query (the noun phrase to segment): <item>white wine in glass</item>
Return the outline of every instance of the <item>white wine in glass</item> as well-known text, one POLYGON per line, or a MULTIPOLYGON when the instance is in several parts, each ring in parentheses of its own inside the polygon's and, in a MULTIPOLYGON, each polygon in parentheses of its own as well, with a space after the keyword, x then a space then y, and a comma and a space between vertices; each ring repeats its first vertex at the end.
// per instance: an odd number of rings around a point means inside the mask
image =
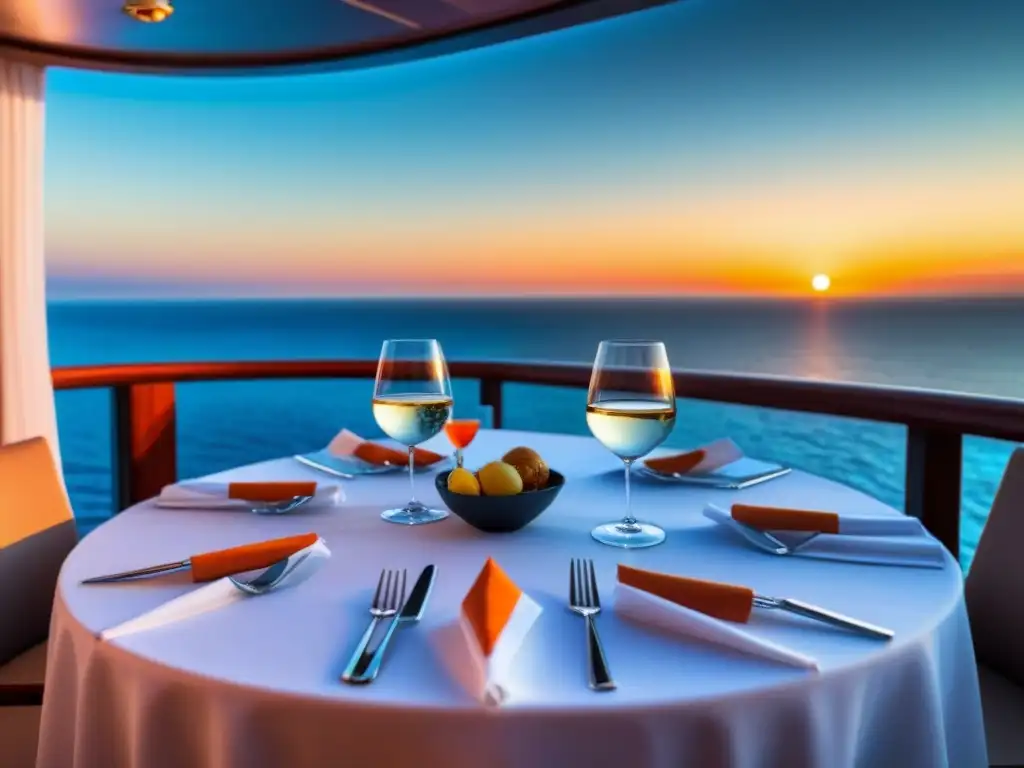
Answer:
POLYGON ((410 500, 404 507, 385 510, 381 517, 390 522, 409 525, 429 523, 444 519, 449 515, 447 511, 428 507, 415 499, 415 447, 439 433, 450 417, 453 401, 446 363, 439 343, 435 340, 389 340, 384 342, 378 366, 372 403, 373 416, 384 434, 408 448, 408 465, 410 481, 410 500))
POLYGON ((632 464, 665 441, 674 427, 676 416, 675 392, 666 350, 663 343, 654 341, 602 341, 599 346, 592 374, 586 410, 588 426, 597 440, 624 462, 626 514, 622 521, 600 525, 592 531, 593 538, 602 543, 625 548, 643 548, 661 543, 665 538, 665 532, 655 525, 639 522, 632 516, 630 480, 632 464))

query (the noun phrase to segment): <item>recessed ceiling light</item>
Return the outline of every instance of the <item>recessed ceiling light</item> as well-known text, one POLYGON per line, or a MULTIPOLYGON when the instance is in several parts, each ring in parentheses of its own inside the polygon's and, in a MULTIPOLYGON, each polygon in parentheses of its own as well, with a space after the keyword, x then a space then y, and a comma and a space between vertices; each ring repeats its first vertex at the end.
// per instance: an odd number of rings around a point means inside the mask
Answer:
POLYGON ((123 11, 137 21, 148 23, 155 23, 164 21, 173 14, 174 10, 171 0, 127 0, 123 7, 123 11))

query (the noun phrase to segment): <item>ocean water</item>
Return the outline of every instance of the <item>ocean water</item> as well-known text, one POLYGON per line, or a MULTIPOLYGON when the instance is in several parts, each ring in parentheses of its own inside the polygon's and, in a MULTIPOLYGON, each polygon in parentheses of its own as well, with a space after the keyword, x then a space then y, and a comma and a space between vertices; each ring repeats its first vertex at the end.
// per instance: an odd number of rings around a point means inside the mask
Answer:
MULTIPOLYGON (((535 360, 590 363, 602 338, 659 338, 666 342, 673 367, 908 385, 1024 398, 1024 360, 1018 340, 1024 325, 1024 300, 976 300, 854 303, 681 300, 405 300, 362 300, 55 302, 48 307, 51 361, 54 366, 141 362, 377 358, 383 338, 438 337, 449 360, 535 360)), ((344 425, 367 436, 379 434, 370 412, 371 381, 258 381, 178 385, 179 471, 184 478, 321 447, 344 425)), ((898 426, 756 408, 681 400, 677 426, 667 445, 685 447, 729 435, 749 454, 777 461, 852 485, 898 508, 903 508, 905 429, 898 426)), ((112 513, 110 394, 99 389, 56 394, 61 447, 72 502, 85 530, 112 513)), ((1013 444, 969 437, 965 446, 962 562, 969 562, 1013 444)), ((583 390, 555 389, 506 385, 505 427, 586 434, 583 390)), ((456 414, 490 418, 480 406, 476 381, 455 382, 456 414)))

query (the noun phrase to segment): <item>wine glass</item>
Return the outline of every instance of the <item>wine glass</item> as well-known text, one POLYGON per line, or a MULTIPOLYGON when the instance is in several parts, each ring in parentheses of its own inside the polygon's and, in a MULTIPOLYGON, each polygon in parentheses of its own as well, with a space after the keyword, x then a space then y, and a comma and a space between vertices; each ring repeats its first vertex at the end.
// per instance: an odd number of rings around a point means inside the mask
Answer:
POLYGON ((650 523, 639 523, 632 515, 630 492, 631 467, 636 460, 648 454, 668 437, 675 424, 676 408, 674 387, 666 349, 661 341, 602 341, 599 345, 591 377, 586 412, 588 426, 597 440, 622 460, 625 466, 626 513, 621 521, 601 525, 591 531, 593 538, 604 544, 626 548, 642 548, 656 545, 665 540, 665 531, 650 523))
POLYGON ((384 342, 378 365, 372 404, 373 415, 378 425, 387 436, 408 447, 411 500, 403 507, 384 511, 381 518, 393 523, 415 525, 439 521, 449 516, 447 511, 428 507, 415 499, 415 447, 440 432, 449 418, 453 404, 448 369, 438 340, 413 340, 397 339, 384 342))

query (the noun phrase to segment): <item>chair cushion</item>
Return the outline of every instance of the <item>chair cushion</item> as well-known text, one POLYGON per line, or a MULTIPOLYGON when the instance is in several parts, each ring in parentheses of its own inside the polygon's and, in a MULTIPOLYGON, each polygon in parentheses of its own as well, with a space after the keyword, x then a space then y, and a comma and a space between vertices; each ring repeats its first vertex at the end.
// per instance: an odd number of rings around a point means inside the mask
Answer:
POLYGON ((52 605, 61 564, 77 543, 77 533, 67 495, 51 450, 43 437, 0 446, 0 666, 7 663, 46 639, 49 629, 52 605))

